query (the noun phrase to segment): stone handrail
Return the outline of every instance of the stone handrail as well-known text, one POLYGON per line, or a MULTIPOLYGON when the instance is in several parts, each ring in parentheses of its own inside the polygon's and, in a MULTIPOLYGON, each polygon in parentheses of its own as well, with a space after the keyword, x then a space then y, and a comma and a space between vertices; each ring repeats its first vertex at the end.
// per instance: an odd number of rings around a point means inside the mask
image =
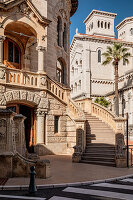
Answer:
POLYGON ((97 117, 103 121, 107 124, 115 131, 116 128, 115 121, 114 119, 118 117, 114 115, 116 114, 114 114, 106 108, 98 104, 93 102, 92 105, 91 111, 92 115, 96 116, 97 117))
POLYGON ((68 99, 68 109, 71 116, 75 119, 80 119, 78 118, 85 119, 85 115, 81 108, 78 106, 76 104, 69 96, 68 99))
POLYGON ((11 68, 6 67, 3 65, 4 66, 0 66, 0 83, 11 85, 15 85, 24 87, 33 88, 40 90, 47 90, 58 98, 65 103, 67 103, 67 94, 70 93, 70 89, 65 87, 53 80, 44 73, 38 73, 22 70, 11 68))
POLYGON ((113 113, 106 108, 96 103, 92 102, 92 100, 90 99, 85 99, 81 100, 77 100, 76 102, 84 112, 86 112, 94 116, 95 116, 104 122, 108 125, 113 129, 115 133, 117 133, 121 131, 124 133, 124 127, 125 119, 121 117, 118 117, 113 113))

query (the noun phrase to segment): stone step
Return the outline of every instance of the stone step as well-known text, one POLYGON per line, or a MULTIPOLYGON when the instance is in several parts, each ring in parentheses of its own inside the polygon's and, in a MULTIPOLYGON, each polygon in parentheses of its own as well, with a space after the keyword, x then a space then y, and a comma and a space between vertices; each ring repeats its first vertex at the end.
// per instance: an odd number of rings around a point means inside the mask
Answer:
POLYGON ((97 158, 97 156, 93 157, 86 156, 82 156, 81 159, 82 160, 96 161, 102 161, 109 162, 113 162, 114 164, 115 161, 115 157, 102 157, 98 156, 97 158))
POLYGON ((115 152, 104 152, 100 151, 102 152, 87 152, 83 153, 83 156, 92 157, 111 157, 112 158, 113 157, 114 159, 115 155, 115 152))
POLYGON ((114 162, 110 162, 100 161, 92 161, 84 160, 79 161, 82 163, 91 164, 97 165, 110 166, 115 167, 116 166, 114 162))

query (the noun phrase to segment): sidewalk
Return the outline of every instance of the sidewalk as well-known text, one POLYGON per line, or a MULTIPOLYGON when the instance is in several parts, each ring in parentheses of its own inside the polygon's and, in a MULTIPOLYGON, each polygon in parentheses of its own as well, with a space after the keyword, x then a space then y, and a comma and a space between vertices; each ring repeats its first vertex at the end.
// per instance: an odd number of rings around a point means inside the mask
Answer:
MULTIPOLYGON (((80 163, 72 163, 72 161, 71 156, 65 155, 58 156, 54 155, 50 156, 44 156, 41 158, 45 159, 49 159, 51 164, 51 172, 52 176, 50 178, 46 179, 36 179, 36 185, 53 184, 70 183, 79 182, 92 181, 118 177, 133 174, 133 168, 128 169, 126 168, 119 168, 103 166, 86 164, 80 163)), ((12 185, 29 185, 29 178, 10 178, 6 183, 5 185, 7 186, 12 185)))

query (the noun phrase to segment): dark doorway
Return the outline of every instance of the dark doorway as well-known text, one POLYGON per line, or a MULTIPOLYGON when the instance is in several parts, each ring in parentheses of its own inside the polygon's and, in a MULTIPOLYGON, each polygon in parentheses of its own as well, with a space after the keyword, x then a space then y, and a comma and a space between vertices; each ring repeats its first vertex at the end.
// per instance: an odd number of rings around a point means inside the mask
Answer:
POLYGON ((7 109, 9 109, 18 114, 21 114, 25 116, 26 118, 24 122, 25 128, 25 135, 26 147, 29 153, 34 153, 34 149, 35 139, 36 120, 35 118, 36 118, 34 114, 34 108, 26 106, 27 105, 17 104, 11 104, 7 106, 7 109))
POLYGON ((33 153, 34 152, 34 148, 33 143, 34 143, 32 135, 34 134, 32 134, 34 127, 34 109, 26 106, 24 105, 20 105, 19 109, 19 113, 25 116, 26 118, 24 122, 25 126, 25 135, 26 143, 26 147, 29 153, 33 153))

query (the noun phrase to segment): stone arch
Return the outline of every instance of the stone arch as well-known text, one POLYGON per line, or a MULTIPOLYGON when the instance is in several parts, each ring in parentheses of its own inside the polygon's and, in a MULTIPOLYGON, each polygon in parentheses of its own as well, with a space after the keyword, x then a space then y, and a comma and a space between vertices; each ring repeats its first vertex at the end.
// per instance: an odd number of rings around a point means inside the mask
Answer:
POLYGON ((20 102, 18 103, 24 103, 28 105, 30 104, 31 106, 40 108, 41 109, 46 109, 47 111, 49 103, 47 98, 41 96, 41 95, 34 92, 30 92, 25 90, 11 90, 13 91, 8 91, 3 94, 5 95, 1 94, 0 97, 0 105, 3 106, 3 105, 6 106, 8 104, 16 102, 16 103, 20 102))
POLYGON ((66 84, 67 80, 67 69, 65 60, 61 57, 60 56, 57 60, 57 62, 59 62, 62 68, 61 71, 62 69, 62 83, 65 84, 66 84))

